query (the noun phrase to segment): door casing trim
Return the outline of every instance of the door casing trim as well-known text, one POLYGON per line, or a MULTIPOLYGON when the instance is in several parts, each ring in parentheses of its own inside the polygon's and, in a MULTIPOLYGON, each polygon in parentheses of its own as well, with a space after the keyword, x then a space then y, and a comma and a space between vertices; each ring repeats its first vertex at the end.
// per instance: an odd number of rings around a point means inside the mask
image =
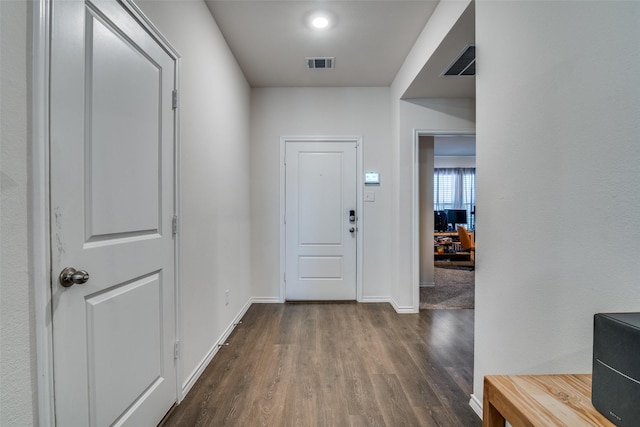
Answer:
POLYGON ((279 291, 279 302, 284 303, 286 299, 285 295, 286 249, 286 229, 284 221, 286 210, 286 197, 285 163, 286 145, 287 142, 335 142, 356 143, 356 197, 357 215, 356 226, 357 230, 356 239, 356 301, 361 302, 363 298, 362 279, 363 251, 363 184, 363 140, 362 136, 281 136, 280 141, 280 205, 279 228, 279 245, 280 253, 279 280, 280 284, 279 291))
POLYGON ((53 359, 53 339, 51 301, 50 229, 49 204, 49 66, 50 47, 49 43, 51 4, 51 0, 41 0, 32 3, 32 28, 33 26, 31 81, 32 88, 31 105, 32 127, 30 176, 31 180, 30 193, 29 197, 32 205, 31 234, 30 278, 34 296, 36 354, 38 423, 41 427, 55 426, 53 359))
MULTIPOLYGON (((31 204, 30 231, 30 286, 34 291, 35 340, 36 358, 38 425, 43 427, 56 426, 53 359, 52 284, 50 241, 50 215, 49 211, 50 197, 50 132, 50 50, 51 10, 53 0, 39 0, 32 3, 31 88, 30 108, 32 137, 30 142, 31 156, 29 175, 31 179, 28 196, 31 204)), ((146 17, 132 0, 116 0, 134 16, 157 41, 175 62, 175 89, 180 90, 181 56, 160 32, 146 17)), ((174 213, 178 217, 178 230, 180 230, 181 205, 180 192, 180 141, 179 137, 180 107, 174 113, 174 213)), ((175 258, 175 296, 176 340, 180 340, 180 277, 181 257, 180 232, 174 240, 175 258)), ((176 397, 178 403, 184 398, 181 385, 181 362, 176 360, 176 397)))

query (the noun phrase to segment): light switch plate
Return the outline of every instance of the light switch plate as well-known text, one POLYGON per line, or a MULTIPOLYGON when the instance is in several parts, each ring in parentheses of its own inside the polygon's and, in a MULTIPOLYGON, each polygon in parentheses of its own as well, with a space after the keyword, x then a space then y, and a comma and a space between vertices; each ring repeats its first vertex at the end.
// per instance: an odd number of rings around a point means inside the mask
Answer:
POLYGON ((371 191, 365 191, 364 194, 364 201, 367 202, 374 202, 375 200, 375 192, 371 191))

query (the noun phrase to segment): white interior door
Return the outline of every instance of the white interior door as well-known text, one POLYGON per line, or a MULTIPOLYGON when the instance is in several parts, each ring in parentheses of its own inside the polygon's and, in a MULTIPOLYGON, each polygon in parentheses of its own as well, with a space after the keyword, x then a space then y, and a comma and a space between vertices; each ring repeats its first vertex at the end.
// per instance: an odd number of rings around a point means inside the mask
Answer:
POLYGON ((176 62, 126 8, 117 1, 52 1, 51 65, 51 139, 50 146, 52 289, 52 302, 56 423, 60 426, 156 425, 176 400, 176 370, 174 364, 175 320, 175 255, 172 225, 174 210, 174 113, 171 96, 175 86, 176 62), (85 271, 90 275, 86 283, 63 287, 57 277, 66 266, 85 271))
POLYGON ((356 221, 349 218, 352 210, 357 216, 357 171, 356 142, 287 142, 285 159, 286 215, 286 262, 285 295, 287 300, 356 300, 357 232, 356 221))

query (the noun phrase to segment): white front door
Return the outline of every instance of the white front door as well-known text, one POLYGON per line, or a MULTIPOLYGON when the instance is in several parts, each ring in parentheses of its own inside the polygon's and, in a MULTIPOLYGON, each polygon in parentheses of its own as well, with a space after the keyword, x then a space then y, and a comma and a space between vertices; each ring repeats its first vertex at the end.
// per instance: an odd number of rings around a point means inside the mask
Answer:
MULTIPOLYGON (((176 372, 174 358, 175 328, 175 255, 172 222, 174 214, 174 113, 171 96, 175 86, 176 60, 165 51, 158 40, 120 2, 106 1, 52 1, 50 131, 50 181, 52 280, 51 312, 53 320, 54 376, 56 424, 60 426, 156 425, 176 400, 176 372), (64 287, 57 277, 67 267, 87 271, 88 281, 64 287)), ((74 280, 81 282, 87 278, 77 273, 74 280)))
POLYGON ((357 216, 357 162, 355 142, 287 142, 285 160, 286 199, 285 206, 286 261, 285 294, 287 300, 356 300, 356 272, 357 230, 355 218, 350 218, 351 213, 357 216))

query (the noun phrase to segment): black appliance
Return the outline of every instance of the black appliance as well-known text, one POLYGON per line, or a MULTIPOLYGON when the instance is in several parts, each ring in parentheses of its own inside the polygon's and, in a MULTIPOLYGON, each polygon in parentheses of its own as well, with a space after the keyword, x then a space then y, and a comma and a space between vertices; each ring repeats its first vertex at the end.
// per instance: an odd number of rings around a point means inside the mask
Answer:
POLYGON ((594 315, 594 336, 592 390, 592 403, 596 409, 617 426, 640 426, 640 313, 600 313, 594 315))

